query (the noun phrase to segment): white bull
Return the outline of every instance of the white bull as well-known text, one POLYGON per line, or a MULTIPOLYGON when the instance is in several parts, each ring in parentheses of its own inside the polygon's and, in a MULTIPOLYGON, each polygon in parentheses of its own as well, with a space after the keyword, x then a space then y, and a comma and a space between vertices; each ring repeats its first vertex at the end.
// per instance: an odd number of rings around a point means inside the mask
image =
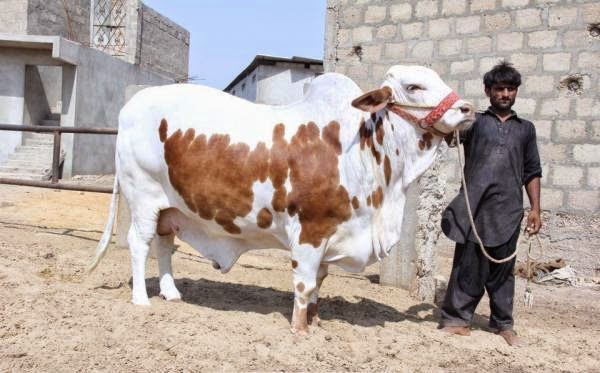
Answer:
POLYGON ((353 272, 360 272, 368 265, 386 256, 400 237, 406 187, 430 166, 443 134, 471 125, 474 115, 471 105, 459 99, 434 71, 420 66, 394 66, 388 72, 380 89, 363 94, 356 84, 341 74, 325 74, 315 79, 304 100, 287 106, 257 105, 211 88, 195 85, 169 85, 142 90, 125 105, 120 114, 117 142, 115 187, 109 220, 90 269, 96 266, 106 250, 114 221, 116 192, 119 185, 131 211, 131 224, 128 235, 133 277, 132 303, 149 305, 145 284, 145 264, 151 241, 155 240, 158 258, 161 296, 170 301, 182 298, 172 278, 171 257, 175 235, 194 247, 225 274, 242 253, 252 249, 275 248, 290 250, 295 300, 291 325, 293 331, 304 331, 317 314, 318 291, 331 263, 353 272), (424 122, 417 119, 426 115, 441 102, 446 104, 434 110, 424 122))

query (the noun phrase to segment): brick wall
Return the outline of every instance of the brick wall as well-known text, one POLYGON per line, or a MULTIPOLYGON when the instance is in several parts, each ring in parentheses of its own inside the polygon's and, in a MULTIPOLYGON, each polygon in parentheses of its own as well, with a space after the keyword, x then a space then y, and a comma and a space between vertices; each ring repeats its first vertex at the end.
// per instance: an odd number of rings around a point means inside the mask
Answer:
MULTIPOLYGON (((570 1, 566 0, 427 0, 415 1, 353 0, 329 0, 325 58, 325 70, 347 74, 364 89, 372 89, 380 84, 386 70, 393 64, 415 63, 429 66, 436 70, 450 86, 481 109, 487 107, 488 102, 483 93, 482 75, 501 59, 510 60, 522 73, 524 77, 515 108, 521 115, 535 122, 543 165, 542 208, 588 214, 600 212, 600 54, 600 2, 593 0, 570 1)), ((458 187, 456 155, 448 153, 442 172, 450 182, 445 198, 455 194, 458 187)))
POLYGON ((90 0, 66 0, 65 2, 56 0, 28 0, 27 15, 28 20, 27 29, 27 34, 34 35, 57 35, 74 40, 85 45, 89 44, 90 38, 90 0), (70 18, 70 22, 66 21, 70 18))
POLYGON ((139 60, 142 67, 161 74, 179 81, 184 81, 188 76, 188 69, 190 36, 188 31, 152 9, 141 3, 142 8, 141 13, 142 17, 140 46, 139 53, 139 60))
POLYGON ((1 2, 2 8, 0 12, 0 33, 9 33, 22 34, 26 33, 27 23, 27 0, 5 0, 1 2))

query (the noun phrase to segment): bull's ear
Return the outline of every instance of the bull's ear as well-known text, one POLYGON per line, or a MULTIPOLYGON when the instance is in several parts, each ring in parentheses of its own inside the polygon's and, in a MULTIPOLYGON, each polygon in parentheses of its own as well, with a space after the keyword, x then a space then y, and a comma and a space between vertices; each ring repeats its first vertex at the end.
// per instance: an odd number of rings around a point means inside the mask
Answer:
POLYGON ((384 108, 390 101, 392 97, 392 90, 387 86, 382 87, 382 88, 368 92, 353 100, 352 102, 352 106, 363 111, 373 113, 378 111, 384 108))

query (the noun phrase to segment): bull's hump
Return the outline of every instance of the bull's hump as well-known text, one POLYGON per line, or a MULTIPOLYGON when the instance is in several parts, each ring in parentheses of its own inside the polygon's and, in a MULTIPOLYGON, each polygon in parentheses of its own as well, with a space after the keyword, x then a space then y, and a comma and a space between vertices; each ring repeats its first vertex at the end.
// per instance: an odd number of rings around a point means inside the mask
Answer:
POLYGON ((264 230, 274 226, 274 212, 285 213, 291 217, 297 215, 301 226, 299 243, 319 247, 323 240, 335 233, 338 225, 349 219, 352 213, 352 205, 347 190, 341 185, 338 167, 341 151, 339 122, 331 121, 322 130, 313 122, 301 124, 288 142, 285 138, 285 124, 279 123, 273 127, 271 149, 262 141, 252 150, 246 143, 231 143, 228 134, 197 134, 194 129, 178 129, 167 137, 168 126, 167 119, 162 119, 158 128, 159 139, 163 143, 170 182, 183 199, 190 210, 198 214, 201 218, 214 221, 230 234, 242 234, 241 228, 233 221, 238 217, 247 217, 253 209, 254 196, 252 187, 255 182, 264 182, 269 179, 274 189, 270 206, 258 206, 257 226, 264 230), (285 185, 288 178, 291 190, 287 192, 285 185))

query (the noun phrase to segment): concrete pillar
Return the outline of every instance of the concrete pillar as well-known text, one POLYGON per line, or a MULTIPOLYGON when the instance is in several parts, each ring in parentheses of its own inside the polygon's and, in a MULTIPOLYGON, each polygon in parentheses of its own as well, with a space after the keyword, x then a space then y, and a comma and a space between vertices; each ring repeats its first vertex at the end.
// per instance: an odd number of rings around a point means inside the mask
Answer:
MULTIPOLYGON (((77 113, 76 109, 77 103, 77 66, 73 65, 65 64, 62 69, 62 101, 60 125, 63 127, 75 127, 76 123, 77 113)), ((69 178, 72 176, 73 164, 73 154, 74 134, 63 133, 61 136, 61 150, 65 152, 65 157, 63 165, 63 169, 62 178, 69 178)))
POLYGON ((415 240, 416 227, 418 222, 417 209, 419 190, 419 186, 418 182, 413 182, 407 189, 406 202, 403 214, 403 220, 400 240, 392 249, 389 256, 381 262, 380 275, 380 284, 399 287, 409 290, 413 290, 416 269, 415 262, 416 257, 415 240))
MULTIPOLYGON (((0 56, 0 123, 21 125, 23 124, 24 102, 24 90, 25 66, 21 64, 13 64, 4 62, 2 56, 0 56)), ((21 132, 11 131, 0 131, 0 163, 8 159, 8 155, 14 152, 16 146, 20 145, 22 136, 21 132)))

